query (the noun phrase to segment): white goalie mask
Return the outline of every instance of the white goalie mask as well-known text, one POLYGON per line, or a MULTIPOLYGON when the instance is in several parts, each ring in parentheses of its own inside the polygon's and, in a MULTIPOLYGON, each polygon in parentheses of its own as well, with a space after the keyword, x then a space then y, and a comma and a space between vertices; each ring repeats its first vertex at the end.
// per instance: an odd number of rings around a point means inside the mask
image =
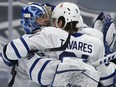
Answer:
POLYGON ((65 23, 63 29, 65 27, 68 22, 75 21, 79 22, 80 15, 80 11, 78 7, 78 6, 73 3, 65 2, 58 4, 55 8, 52 13, 52 19, 53 19, 57 20, 55 22, 57 28, 59 26, 57 24, 59 17, 63 16, 65 20, 65 23))

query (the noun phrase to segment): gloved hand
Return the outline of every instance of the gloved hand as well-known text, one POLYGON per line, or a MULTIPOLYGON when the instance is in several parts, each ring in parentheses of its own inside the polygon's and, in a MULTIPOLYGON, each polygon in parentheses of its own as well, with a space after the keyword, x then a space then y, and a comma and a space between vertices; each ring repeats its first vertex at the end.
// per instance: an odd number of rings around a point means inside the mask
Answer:
POLYGON ((108 14, 104 12, 101 12, 98 16, 93 24, 93 26, 92 27, 97 29, 101 31, 103 34, 103 40, 105 47, 106 55, 112 52, 112 51, 114 44, 114 43, 116 39, 116 33, 115 24, 115 20, 108 14))
POLYGON ((104 28, 109 28, 109 26, 112 22, 113 24, 113 18, 110 18, 112 17, 108 14, 104 12, 101 12, 96 19, 92 26, 94 28, 96 28, 102 32, 103 32, 104 28), (101 28, 101 29, 100 30, 100 28, 101 28))

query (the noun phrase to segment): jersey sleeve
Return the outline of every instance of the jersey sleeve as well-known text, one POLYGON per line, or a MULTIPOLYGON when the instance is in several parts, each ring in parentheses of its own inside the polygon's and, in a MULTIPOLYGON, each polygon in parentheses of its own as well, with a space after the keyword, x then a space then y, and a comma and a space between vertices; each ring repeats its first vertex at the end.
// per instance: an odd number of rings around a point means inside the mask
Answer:
POLYGON ((2 56, 3 54, 3 60, 6 62, 11 63, 12 60, 17 60, 21 58, 23 58, 27 56, 27 52, 28 53, 32 50, 43 49, 48 46, 48 42, 46 38, 46 34, 45 36, 44 33, 41 33, 41 36, 38 32, 37 34, 32 35, 28 37, 21 37, 17 39, 13 40, 6 45, 3 49, 2 56))
POLYGON ((26 69, 30 77, 30 79, 37 83, 42 84, 40 85, 46 86, 51 84, 53 80, 57 66, 60 62, 59 60, 54 60, 51 58, 44 58, 38 57, 40 58, 36 57, 35 58, 31 58, 31 59, 26 62, 28 63, 26 63, 28 68, 26 69))
POLYGON ((105 49, 104 45, 102 41, 100 41, 99 44, 98 57, 97 56, 98 60, 104 57, 105 53, 105 49))
POLYGON ((14 64, 13 63, 12 61, 15 61, 23 57, 25 57, 30 50, 30 48, 29 48, 27 43, 26 42, 23 38, 23 37, 16 39, 10 42, 5 46, 4 46, 2 54, 2 57, 5 63, 5 64, 10 65, 14 64))

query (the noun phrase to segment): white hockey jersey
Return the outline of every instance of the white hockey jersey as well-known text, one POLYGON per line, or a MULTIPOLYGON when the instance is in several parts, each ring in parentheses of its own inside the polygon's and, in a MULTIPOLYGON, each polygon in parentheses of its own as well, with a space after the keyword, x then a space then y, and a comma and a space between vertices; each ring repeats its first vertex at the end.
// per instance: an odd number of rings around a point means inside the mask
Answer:
MULTIPOLYGON (((11 60, 17 60, 23 57, 26 57, 27 53, 32 50, 43 49, 50 48, 59 47, 64 44, 67 38, 68 34, 68 33, 60 29, 56 29, 55 27, 55 29, 52 27, 48 27, 44 29, 40 32, 36 33, 36 34, 31 36, 28 38, 23 38, 22 36, 22 38, 11 41, 7 46, 6 53, 7 58, 11 60)), ((75 56, 79 58, 83 58, 83 56, 86 56, 88 61, 90 62, 90 63, 95 61, 103 57, 104 51, 104 49, 102 41, 97 38, 93 37, 90 36, 85 34, 75 33, 76 34, 72 34, 71 39, 66 50, 65 51, 65 52, 60 51, 50 52, 46 52, 45 54, 58 59, 61 59, 61 57, 66 57, 66 55, 63 55, 67 52, 69 52, 73 54, 73 58, 75 56)))
MULTIPOLYGON (((46 27, 40 32, 36 33, 36 34, 31 36, 28 38, 22 38, 11 41, 7 46, 5 51, 4 52, 4 60, 8 61, 6 62, 11 62, 11 60, 17 60, 23 57, 26 57, 27 53, 31 51, 32 50, 43 49, 50 48, 59 47, 64 44, 67 38, 68 34, 68 33, 63 30, 57 28, 51 27, 46 27)), ((65 51, 61 51, 47 52, 43 53, 48 56, 47 57, 56 59, 57 60, 62 60, 63 57, 74 57, 83 59, 86 63, 87 62, 91 63, 103 57, 104 55, 104 49, 103 42, 99 39, 95 37, 92 37, 86 34, 76 33, 74 34, 72 34, 68 46, 65 51)), ((41 68, 42 69, 38 69, 38 73, 37 71, 36 65, 40 59, 37 59, 32 65, 30 64, 29 76, 30 75, 31 75, 31 79, 33 80, 36 74, 36 77, 34 81, 42 84, 41 79, 44 70, 46 65, 51 61, 46 61, 41 68), (36 73, 33 74, 33 73, 35 69, 36 73), (40 80, 38 82, 38 77, 40 80), (38 76, 39 73, 39 77, 38 76)), ((43 81, 47 80, 43 78, 43 81)))
MULTIPOLYGON (((12 86, 13 87, 39 87, 39 85, 40 84, 36 83, 30 79, 28 74, 26 70, 26 68, 28 68, 27 64, 25 63, 29 60, 26 58, 22 58, 19 60, 18 61, 15 67, 16 74, 14 82, 12 86)), ((25 34, 21 37, 27 38, 33 34, 25 34)), ((12 77, 8 79, 10 80, 8 81, 11 81, 12 77)), ((35 54, 37 58, 40 57, 38 56, 35 54)))

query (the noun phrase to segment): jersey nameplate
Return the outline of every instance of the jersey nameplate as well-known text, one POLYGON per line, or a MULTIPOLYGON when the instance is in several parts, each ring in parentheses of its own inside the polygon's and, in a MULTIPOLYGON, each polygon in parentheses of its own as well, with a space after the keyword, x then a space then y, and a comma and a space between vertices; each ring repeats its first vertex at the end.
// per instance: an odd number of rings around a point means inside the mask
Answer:
MULTIPOLYGON (((67 49, 75 50, 84 51, 82 52, 92 53, 92 45, 87 43, 81 42, 80 41, 78 42, 73 40, 71 41, 70 41, 68 46, 67 49)), ((61 45, 63 45, 65 41, 64 39, 60 39, 61 43, 61 45)))

